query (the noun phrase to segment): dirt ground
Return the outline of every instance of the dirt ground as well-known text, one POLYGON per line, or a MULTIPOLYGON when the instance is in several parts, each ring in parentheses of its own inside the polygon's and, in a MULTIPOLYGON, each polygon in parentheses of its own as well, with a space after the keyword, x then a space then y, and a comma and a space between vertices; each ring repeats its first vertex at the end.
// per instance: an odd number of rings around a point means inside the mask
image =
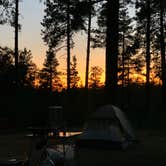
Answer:
POLYGON ((78 156, 77 165, 82 166, 110 166, 108 165, 119 166, 125 165, 130 166, 135 166, 160 165, 166 165, 166 133, 162 131, 141 131, 137 133, 139 141, 139 143, 126 150, 122 151, 114 150, 105 150, 83 149, 79 150, 78 156))
MULTIPOLYGON (((76 161, 73 165, 82 166, 113 166, 111 165, 119 166, 123 165, 134 166, 140 165, 138 166, 147 165, 166 165, 166 131, 150 130, 146 131, 139 131, 138 130, 137 135, 139 142, 139 143, 126 150, 122 151, 108 150, 84 149, 80 149, 77 154, 76 161)), ((6 134, 0 134, 0 161, 14 158, 23 160, 27 159, 30 149, 30 145, 31 141, 30 140, 26 135, 26 133, 10 133, 6 134)), ((54 144, 54 140, 53 140, 49 142, 53 145, 54 144)))
POLYGON ((15 159, 13 158, 20 160, 26 159, 27 156, 29 151, 29 145, 30 141, 27 139, 26 134, 22 133, 9 133, 11 132, 7 133, 0 134, 0 161, 4 160, 15 159))

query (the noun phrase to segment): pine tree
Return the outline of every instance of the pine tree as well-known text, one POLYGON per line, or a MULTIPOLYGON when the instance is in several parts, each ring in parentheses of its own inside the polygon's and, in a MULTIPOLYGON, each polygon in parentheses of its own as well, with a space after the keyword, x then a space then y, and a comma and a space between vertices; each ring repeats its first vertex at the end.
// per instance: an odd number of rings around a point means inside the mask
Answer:
POLYGON ((57 68, 59 64, 56 58, 53 50, 48 50, 46 53, 46 57, 45 61, 43 65, 44 66, 42 70, 41 70, 39 74, 40 82, 40 87, 44 89, 49 89, 50 92, 52 92, 54 87, 53 86, 54 81, 59 81, 59 74, 60 74, 57 70, 57 68))
POLYGON ((27 50, 25 47, 24 49, 19 51, 18 62, 18 85, 24 87, 34 87, 36 78, 37 67, 36 67, 35 63, 33 63, 32 59, 32 55, 31 50, 27 50))
POLYGON ((92 66, 94 67, 91 67, 90 77, 89 82, 89 87, 95 89, 100 87, 101 83, 100 84, 102 73, 103 73, 103 69, 101 67, 97 66, 92 66))
POLYGON ((89 66, 90 52, 90 45, 91 33, 91 29, 92 15, 92 1, 90 0, 89 1, 88 16, 88 30, 87 35, 88 33, 87 38, 87 50, 86 65, 85 80, 85 88, 88 88, 88 84, 89 74, 89 66))
POLYGON ((80 80, 80 77, 78 75, 77 64, 77 60, 76 56, 73 56, 72 58, 71 69, 71 73, 70 77, 71 83, 71 88, 78 88, 78 84, 80 80))
POLYGON ((125 87, 129 82, 128 80, 130 72, 129 70, 130 66, 130 58, 132 55, 132 49, 134 46, 134 39, 133 32, 134 32, 132 24, 132 19, 129 15, 128 8, 128 4, 129 2, 125 0, 121 0, 123 1, 120 1, 120 5, 119 20, 119 55, 119 63, 118 61, 119 67, 118 65, 119 70, 119 74, 118 81, 121 80, 122 84, 122 87, 125 87))
POLYGON ((79 1, 77 0, 60 0, 62 1, 56 0, 48 0, 46 3, 46 7, 45 11, 46 15, 44 17, 42 24, 44 28, 42 32, 43 36, 43 39, 51 49, 56 48, 66 40, 67 46, 67 89, 70 89, 70 52, 72 40, 72 35, 73 35, 75 31, 77 31, 81 29, 85 29, 84 24, 83 25, 84 20, 79 11, 77 10, 80 8, 79 1))
MULTIPOLYGON (((152 60, 155 60, 154 62, 158 62, 156 60, 156 57, 158 57, 155 50, 158 50, 159 52, 159 31, 160 27, 159 14, 159 0, 158 2, 155 0, 149 1, 151 0, 145 0, 143 1, 139 0, 138 2, 137 0, 136 7, 137 11, 136 13, 137 29, 137 33, 141 34, 141 36, 138 41, 139 41, 142 55, 145 55, 146 65, 146 99, 147 99, 146 103, 146 107, 147 111, 149 111, 150 97, 150 90, 151 76, 153 73, 153 71, 151 67, 153 63, 152 64, 152 60), (152 50, 153 52, 155 54, 152 54, 152 50)), ((156 64, 154 63, 154 67, 152 68, 156 68, 155 65, 158 65, 158 63, 156 64)))
MULTIPOLYGON (((130 25, 132 20, 129 17, 127 11, 127 4, 131 1, 122 1, 116 0, 118 1, 106 1, 106 3, 101 3, 101 7, 99 10, 99 15, 97 21, 98 25, 98 29, 93 30, 94 34, 92 39, 93 43, 93 47, 106 47, 106 68, 105 72, 106 77, 105 86, 109 94, 111 90, 112 91, 111 95, 114 96, 116 93, 117 86, 118 80, 118 70, 119 50, 123 50, 119 48, 120 44, 120 42, 124 50, 123 51, 122 71, 124 71, 124 60, 125 52, 127 52, 127 47, 131 45, 131 25, 130 25)), ((112 98, 116 100, 116 96, 112 98)), ((124 79, 123 77, 122 80, 124 79)))

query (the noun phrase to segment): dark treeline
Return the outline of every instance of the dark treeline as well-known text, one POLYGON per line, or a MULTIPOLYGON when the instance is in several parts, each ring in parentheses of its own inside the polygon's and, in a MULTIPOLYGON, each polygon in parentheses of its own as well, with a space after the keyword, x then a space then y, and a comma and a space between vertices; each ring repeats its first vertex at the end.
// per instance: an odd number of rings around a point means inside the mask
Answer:
MULTIPOLYGON (((51 94, 47 91, 30 89, 28 88, 20 88, 17 92, 13 91, 0 96, 1 102, 1 110, 0 114, 1 120, 1 128, 9 128, 7 127, 16 128, 24 128, 30 126, 48 126, 49 112, 49 106, 59 105, 63 107, 64 118, 68 127, 78 127, 82 126, 84 122, 88 119, 92 112, 96 110, 100 106, 107 103, 105 99, 107 96, 104 89, 101 88, 97 89, 90 89, 87 97, 87 92, 84 88, 82 89, 74 89, 70 91, 54 92, 51 94)), ((132 84, 129 89, 123 89, 119 87, 116 94, 118 99, 119 99, 116 105, 123 109, 124 112, 126 113, 133 124, 133 126, 138 128, 153 127, 165 127, 165 117, 166 115, 162 105, 161 88, 157 87, 150 87, 151 94, 150 97, 150 111, 147 118, 146 115, 146 103, 145 86, 141 86, 136 84, 132 84)))
POLYGON ((16 126, 43 125, 47 124, 48 107, 51 105, 62 105, 64 109, 67 124, 72 125, 80 125, 87 119, 89 114, 102 104, 114 104, 124 109, 138 127, 145 126, 144 122, 151 121, 151 126, 154 122, 157 115, 159 120, 155 123, 161 124, 159 118, 165 114, 166 88, 166 66, 165 43, 166 21, 165 13, 166 4, 164 0, 90 0, 48 0, 41 3, 45 4, 44 16, 42 22, 42 36, 43 40, 48 47, 42 69, 38 69, 36 64, 32 60, 32 56, 31 51, 27 49, 19 50, 18 45, 18 31, 22 29, 18 21, 19 15, 19 3, 24 3, 17 0, 7 0, 5 1, 0 1, 0 25, 7 24, 15 29, 15 49, 13 50, 7 47, 0 47, 0 79, 1 103, 0 121, 7 121, 10 125, 15 124, 16 126), (72 55, 71 51, 75 46, 75 42, 74 37, 80 32, 87 36, 87 43, 86 52, 85 87, 82 82, 77 67, 77 55, 72 55), (90 68, 90 62, 91 48, 98 48, 105 49, 105 70, 104 70, 97 64, 90 68), (62 72, 58 67, 61 62, 57 56, 60 50, 66 50, 66 72, 62 72), (101 75, 105 71, 105 83, 101 83, 101 75))

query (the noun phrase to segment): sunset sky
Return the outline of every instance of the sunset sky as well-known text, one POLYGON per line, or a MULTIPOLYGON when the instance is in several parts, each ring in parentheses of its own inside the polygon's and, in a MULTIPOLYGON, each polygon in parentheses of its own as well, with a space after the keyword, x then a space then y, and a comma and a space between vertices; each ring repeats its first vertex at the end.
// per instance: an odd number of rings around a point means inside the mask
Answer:
MULTIPOLYGON (((23 0, 23 2, 20 2, 19 6, 20 14, 19 22, 21 23, 22 27, 21 31, 19 34, 19 49, 23 49, 25 47, 31 50, 32 52, 33 60, 37 65, 40 69, 41 68, 44 61, 45 56, 45 52, 47 48, 43 41, 42 42, 41 31, 42 27, 40 23, 41 22, 44 15, 44 5, 37 0, 23 0)), ((75 47, 72 51, 72 55, 76 55, 77 56, 78 66, 79 73, 84 84, 85 70, 86 46, 86 37, 84 33, 82 32, 83 33, 75 34, 74 40, 75 38, 75 47)), ((7 46, 11 48, 15 47, 14 46, 14 28, 8 27, 10 26, 2 25, 4 26, 0 26, 0 46, 7 46)), ((90 64, 91 66, 98 65, 102 67, 104 69, 105 55, 104 51, 106 51, 103 49, 96 49, 91 51, 91 59, 90 64)), ((64 50, 65 51, 60 51, 57 56, 60 64, 60 70, 66 71, 66 51, 64 50)))

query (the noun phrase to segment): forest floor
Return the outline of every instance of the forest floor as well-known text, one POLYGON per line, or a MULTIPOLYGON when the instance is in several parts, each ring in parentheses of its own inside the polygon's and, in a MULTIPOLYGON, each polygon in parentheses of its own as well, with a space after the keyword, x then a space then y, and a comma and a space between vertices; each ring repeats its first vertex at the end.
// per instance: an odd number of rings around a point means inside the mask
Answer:
MULTIPOLYGON (((119 166, 123 165, 134 166, 140 165, 138 166, 147 165, 166 165, 166 132, 163 130, 159 130, 155 129, 157 130, 145 130, 137 131, 137 137, 139 141, 139 143, 132 147, 128 149, 123 151, 113 150, 103 150, 85 149, 81 149, 78 151, 77 158, 75 165, 82 166, 107 166, 112 165, 119 166)), ((30 151, 30 141, 25 132, 7 132, 3 133, 4 132, 0 133, 0 161, 4 160, 8 160, 14 158, 24 160, 26 160, 28 155, 30 151)), ((51 141, 51 144, 54 144, 54 141, 51 141)))
POLYGON ((78 165, 81 166, 109 166, 127 166, 137 166, 160 165, 166 165, 166 133, 165 131, 149 130, 139 131, 137 134, 138 140, 139 138, 139 143, 133 146, 128 149, 123 151, 113 150, 104 150, 82 149, 79 151, 78 158, 78 165))

